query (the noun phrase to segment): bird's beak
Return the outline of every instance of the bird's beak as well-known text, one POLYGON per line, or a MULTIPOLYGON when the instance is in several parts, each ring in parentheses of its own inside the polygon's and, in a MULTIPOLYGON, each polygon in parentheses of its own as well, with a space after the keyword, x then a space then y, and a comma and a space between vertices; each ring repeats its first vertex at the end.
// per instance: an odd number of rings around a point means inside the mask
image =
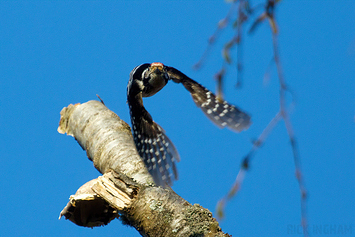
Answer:
POLYGON ((164 65, 162 63, 156 62, 154 63, 152 63, 150 67, 150 71, 155 73, 159 74, 163 73, 164 69, 164 65))

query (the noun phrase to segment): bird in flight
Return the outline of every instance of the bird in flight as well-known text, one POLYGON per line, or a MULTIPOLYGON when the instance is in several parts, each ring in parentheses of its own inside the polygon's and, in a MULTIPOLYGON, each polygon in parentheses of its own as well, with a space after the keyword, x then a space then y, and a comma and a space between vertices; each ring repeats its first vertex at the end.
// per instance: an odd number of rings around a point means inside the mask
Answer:
POLYGON ((158 92, 171 80, 176 83, 181 83, 190 93, 195 103, 214 124, 221 128, 226 127, 233 131, 238 132, 248 129, 251 123, 250 116, 237 107, 218 97, 203 86, 173 67, 166 66, 161 63, 155 62, 153 64, 145 63, 135 67, 131 72, 127 88, 127 99, 129 107, 134 140, 137 150, 157 185, 162 187, 171 186, 174 179, 178 178, 176 163, 180 161, 179 155, 174 145, 165 133, 164 129, 155 122, 143 105, 143 97, 148 97, 152 96, 158 92))

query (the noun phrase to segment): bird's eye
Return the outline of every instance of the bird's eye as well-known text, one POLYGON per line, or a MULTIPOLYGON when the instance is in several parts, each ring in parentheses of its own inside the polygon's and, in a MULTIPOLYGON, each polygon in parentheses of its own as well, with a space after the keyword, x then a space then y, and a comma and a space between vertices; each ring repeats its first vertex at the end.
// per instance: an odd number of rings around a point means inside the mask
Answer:
POLYGON ((168 73, 164 73, 164 77, 167 79, 169 79, 169 77, 168 73))
POLYGON ((146 79, 148 77, 149 73, 149 68, 148 68, 144 70, 142 74, 142 79, 146 79))

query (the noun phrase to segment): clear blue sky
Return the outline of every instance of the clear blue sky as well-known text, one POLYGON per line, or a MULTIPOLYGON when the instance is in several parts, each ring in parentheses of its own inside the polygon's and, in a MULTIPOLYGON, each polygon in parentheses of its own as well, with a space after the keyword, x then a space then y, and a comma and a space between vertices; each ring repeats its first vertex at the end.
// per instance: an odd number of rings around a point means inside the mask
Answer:
MULTIPOLYGON (((177 68, 215 92, 213 76, 222 64, 221 51, 223 44, 232 34, 230 27, 220 37, 201 71, 192 71, 192 65, 197 62, 206 47, 208 38, 214 31, 218 21, 226 15, 230 5, 222 1, 0 1, 0 116, 1 132, 0 231, 2 236, 105 236, 110 235, 139 236, 136 230, 123 226, 117 219, 105 227, 90 229, 77 226, 66 220, 58 220, 59 214, 71 195, 83 184, 99 175, 80 147, 72 137, 57 133, 60 110, 71 103, 81 103, 94 99, 98 93, 112 111, 129 123, 129 114, 126 102, 126 88, 130 71, 138 64, 157 61, 177 68)), ((326 231, 329 225, 338 228, 350 228, 355 236, 354 115, 355 81, 355 1, 284 1, 278 6, 277 16, 280 32, 280 52, 286 81, 297 96, 297 104, 291 118, 298 141, 306 185, 309 192, 308 217, 311 232, 316 226, 326 231)), ((225 80, 225 99, 251 113, 253 123, 248 131, 238 134, 215 127, 194 104, 189 95, 181 85, 170 83, 154 97, 145 99, 144 103, 156 122, 164 128, 180 153, 181 161, 178 165, 180 178, 172 188, 190 203, 198 203, 214 212, 217 201, 227 192, 234 181, 242 158, 251 149, 251 140, 255 139, 278 111, 278 79, 273 67, 269 83, 263 83, 263 77, 272 56, 272 45, 269 27, 264 23, 253 35, 244 38, 244 87, 238 90, 233 87, 236 81, 235 69, 231 68, 225 80)), ((294 163, 285 128, 281 122, 271 134, 266 143, 256 154, 241 191, 228 205, 225 220, 220 223, 223 230, 234 236, 301 236, 297 231, 288 229, 300 225, 299 189, 294 176, 294 163)), ((310 232, 311 236, 323 236, 324 234, 310 232)))

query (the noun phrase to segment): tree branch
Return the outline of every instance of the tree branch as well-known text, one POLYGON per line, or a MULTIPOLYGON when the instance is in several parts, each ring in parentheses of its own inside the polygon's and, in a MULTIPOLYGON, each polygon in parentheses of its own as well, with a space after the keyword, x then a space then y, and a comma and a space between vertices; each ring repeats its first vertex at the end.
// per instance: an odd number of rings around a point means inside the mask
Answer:
POLYGON ((131 134, 130 127, 102 103, 97 101, 90 101, 83 104, 70 105, 62 110, 58 132, 73 136, 87 153, 89 159, 93 161, 94 165, 103 175, 83 185, 76 194, 71 196, 69 202, 60 214, 78 225, 89 227, 105 225, 114 219, 119 217, 123 223, 131 226, 138 230, 142 236, 229 236, 228 234, 224 234, 210 211, 197 204, 192 205, 178 195, 170 188, 165 189, 155 186, 153 180, 136 150, 131 134))

